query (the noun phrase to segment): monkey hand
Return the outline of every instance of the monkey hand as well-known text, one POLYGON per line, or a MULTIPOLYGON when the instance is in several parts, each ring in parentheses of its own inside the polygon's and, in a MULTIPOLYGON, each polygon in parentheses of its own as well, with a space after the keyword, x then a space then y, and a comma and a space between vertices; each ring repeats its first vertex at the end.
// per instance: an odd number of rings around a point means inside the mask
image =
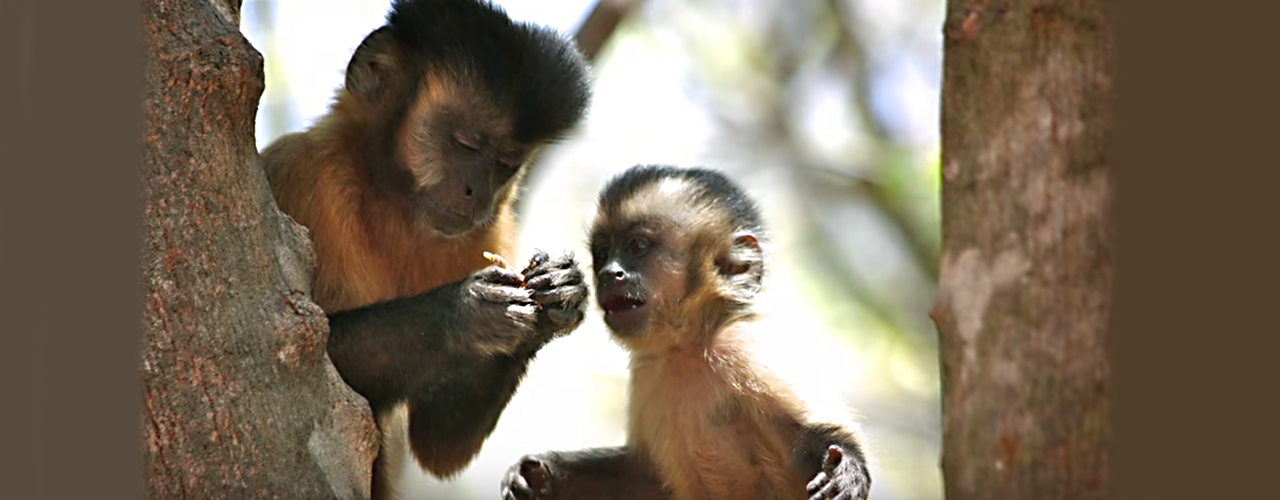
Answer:
POLYGON ((870 484, 869 475, 864 465, 851 457, 846 456, 838 445, 830 445, 827 450, 822 468, 812 480, 807 484, 807 491, 810 500, 866 500, 870 484))
POLYGON ((506 500, 549 500, 555 498, 555 493, 552 487, 553 483, 551 467, 550 463, 534 455, 525 455, 519 462, 511 466, 503 477, 501 488, 501 499, 506 500))
POLYGON ((586 300, 589 294, 582 270, 571 253, 551 260, 545 252, 537 251, 529 266, 522 273, 525 279, 525 285, 532 293, 532 297, 539 307, 537 322, 538 335, 546 340, 566 334, 579 326, 585 317, 586 300))
POLYGON ((455 339, 464 346, 485 355, 511 354, 536 335, 537 307, 532 296, 532 291, 521 286, 522 278, 518 273, 495 265, 476 272, 461 282, 460 302, 455 318, 455 339))

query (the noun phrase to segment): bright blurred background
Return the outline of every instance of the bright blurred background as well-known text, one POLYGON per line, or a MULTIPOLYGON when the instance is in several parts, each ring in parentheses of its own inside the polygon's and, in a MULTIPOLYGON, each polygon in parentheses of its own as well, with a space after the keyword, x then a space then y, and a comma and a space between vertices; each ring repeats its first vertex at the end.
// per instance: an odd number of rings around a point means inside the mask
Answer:
MULTIPOLYGON (((635 163, 702 165, 727 171, 760 200, 774 236, 769 314, 790 327, 763 341, 771 362, 806 388, 830 397, 860 424, 873 457, 873 500, 941 499, 939 381, 935 331, 927 316, 935 290, 939 241, 938 117, 943 0, 613 0, 601 7, 621 19, 595 58, 595 99, 587 120, 576 133, 538 158, 521 201, 522 260, 536 248, 575 251, 588 266, 585 236, 597 191, 610 176, 635 163)), ((411 467, 401 488, 405 498, 496 499, 501 473, 523 453, 619 444, 624 440, 627 368, 625 352, 611 342, 594 306, 582 328, 544 348, 476 461, 456 479, 441 482, 411 467)), ((350 55, 365 35, 382 23, 390 2, 384 0, 245 0, 241 30, 265 58, 266 85, 257 120, 258 148, 286 133, 304 129, 328 109, 350 55)), ((597 7, 595 0, 500 0, 513 19, 549 25, 572 35, 597 7)))

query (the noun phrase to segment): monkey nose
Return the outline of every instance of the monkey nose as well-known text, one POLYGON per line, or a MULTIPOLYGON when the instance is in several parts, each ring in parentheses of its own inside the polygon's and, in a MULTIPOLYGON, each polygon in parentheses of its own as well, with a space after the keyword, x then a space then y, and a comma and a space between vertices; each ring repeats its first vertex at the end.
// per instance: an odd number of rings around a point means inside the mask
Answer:
POLYGON ((473 195, 473 189, 468 185, 466 186, 465 187, 465 197, 469 197, 473 195))
POLYGON ((599 276, 603 281, 610 282, 620 282, 624 281, 626 274, 625 270, 622 267, 615 264, 610 264, 600 271, 599 276))

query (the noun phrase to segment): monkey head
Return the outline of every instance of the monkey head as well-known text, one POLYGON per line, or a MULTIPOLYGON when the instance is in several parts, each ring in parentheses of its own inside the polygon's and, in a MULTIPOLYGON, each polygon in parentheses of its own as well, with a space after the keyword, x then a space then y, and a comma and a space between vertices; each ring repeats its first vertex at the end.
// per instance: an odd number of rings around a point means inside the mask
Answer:
POLYGON ((645 165, 632 167, 610 181, 601 194, 590 238, 597 304, 603 311, 606 324, 620 342, 633 349, 666 347, 698 339, 679 338, 679 332, 696 331, 711 332, 729 320, 750 314, 750 303, 761 287, 763 275, 762 226, 758 209, 740 189, 719 172, 703 169, 645 165))
POLYGON ((513 194, 526 160, 540 147, 559 138, 580 121, 590 101, 590 76, 584 60, 572 41, 549 29, 513 21, 499 8, 478 0, 397 0, 393 5, 386 25, 370 33, 356 50, 346 70, 345 102, 357 122, 354 133, 371 181, 384 192, 401 195, 418 220, 446 236, 455 236, 489 224, 513 194))

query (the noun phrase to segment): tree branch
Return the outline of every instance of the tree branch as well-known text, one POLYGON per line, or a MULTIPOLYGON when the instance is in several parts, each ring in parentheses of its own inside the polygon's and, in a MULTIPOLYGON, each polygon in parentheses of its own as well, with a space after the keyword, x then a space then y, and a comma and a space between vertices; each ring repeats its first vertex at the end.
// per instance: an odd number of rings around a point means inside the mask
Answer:
POLYGON ((599 52, 612 36, 620 22, 634 9, 639 2, 630 0, 599 0, 587 18, 576 32, 575 41, 588 61, 594 63, 599 52))
MULTIPOLYGON (((575 35, 575 41, 589 64, 594 65, 601 50, 611 37, 623 19, 638 6, 641 0, 599 0, 595 5, 587 18, 578 29, 575 35)), ((542 162, 542 150, 532 156, 525 167, 528 171, 523 179, 526 186, 530 179, 534 176, 542 162)), ((522 213, 524 197, 520 196, 513 201, 513 208, 517 214, 522 213)))
POLYGON ((834 178, 840 182, 847 184, 849 188, 858 191, 884 215, 899 234, 917 266, 928 274, 930 280, 936 282, 939 270, 939 249, 923 233, 907 211, 894 201, 893 197, 882 184, 873 178, 850 171, 819 167, 809 165, 809 170, 815 174, 834 178))

